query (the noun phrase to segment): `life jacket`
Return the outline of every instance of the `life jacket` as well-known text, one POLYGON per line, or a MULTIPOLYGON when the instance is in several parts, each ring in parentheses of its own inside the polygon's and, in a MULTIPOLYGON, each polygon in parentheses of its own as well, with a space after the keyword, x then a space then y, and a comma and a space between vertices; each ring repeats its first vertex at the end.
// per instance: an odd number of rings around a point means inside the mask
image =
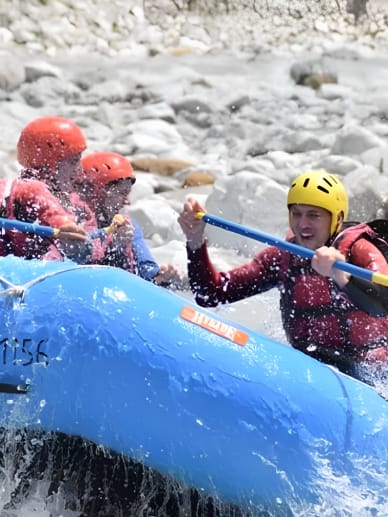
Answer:
POLYGON ((153 281, 160 269, 145 241, 143 233, 140 227, 136 221, 130 219, 128 215, 124 215, 125 219, 132 223, 134 231, 133 238, 124 247, 120 247, 115 243, 114 234, 107 235, 103 233, 101 237, 104 248, 104 256, 100 263, 120 268, 135 274, 148 281, 153 281))
MULTIPOLYGON (((93 261, 101 264, 120 268, 135 274, 138 273, 135 260, 132 244, 131 242, 126 243, 125 247, 118 247, 115 242, 114 233, 115 232, 108 234, 103 231, 101 231, 98 238, 93 240, 96 242, 100 241, 100 246, 94 245, 95 249, 93 256, 93 261)), ((125 218, 130 224, 130 218, 126 214, 125 218)))
POLYGON ((65 208, 74 216, 75 222, 83 227, 86 232, 90 232, 97 229, 97 223, 95 214, 88 204, 81 198, 77 192, 71 192, 69 196, 69 200, 68 204, 62 203, 65 208))
MULTIPOLYGON (((13 178, 0 178, 0 218, 6 218, 6 210, 7 206, 6 201, 8 197, 12 187, 13 178)), ((5 256, 12 253, 12 248, 9 237, 6 231, 2 229, 0 232, 0 256, 5 256)))
MULTIPOLYGON (((388 317, 376 318, 357 308, 338 288, 332 279, 320 275, 314 271, 309 260, 290 254, 285 254, 281 268, 283 285, 280 298, 281 311, 284 328, 289 342, 295 347, 316 358, 335 365, 344 371, 348 370, 341 363, 347 363, 349 359, 361 361, 371 349, 388 346, 388 317)), ((360 224, 352 226, 341 233, 333 244, 347 257, 350 257, 353 244, 360 238, 368 238, 381 241, 381 246, 385 245, 385 238, 374 230, 379 225, 360 224)))
POLYGON ((0 217, 4 217, 6 213, 6 200, 11 192, 12 186, 14 179, 12 178, 1 178, 0 181, 0 217))
POLYGON ((356 241, 363 238, 369 241, 378 248, 385 257, 388 263, 388 220, 381 219, 380 219, 365 223, 349 222, 345 223, 343 229, 334 242, 334 245, 348 258, 351 253, 351 248, 356 241))
MULTIPOLYGON (((34 179, 28 180, 18 178, 11 180, 9 193, 5 187, 1 203, 4 207, 3 213, 6 218, 11 219, 16 219, 32 223, 36 222, 40 224, 57 228, 69 222, 73 222, 73 218, 61 205, 59 201, 50 192, 45 184, 34 179)), ((52 242, 52 239, 8 230, 6 234, 8 253, 12 253, 16 256, 21 256, 27 259, 37 258, 41 258, 47 251, 52 242)))

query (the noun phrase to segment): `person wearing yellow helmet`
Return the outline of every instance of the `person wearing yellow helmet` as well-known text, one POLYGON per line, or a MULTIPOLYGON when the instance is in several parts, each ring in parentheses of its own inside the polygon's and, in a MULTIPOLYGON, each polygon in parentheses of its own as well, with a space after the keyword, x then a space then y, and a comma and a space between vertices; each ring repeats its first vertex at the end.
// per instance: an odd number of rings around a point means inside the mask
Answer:
POLYGON ((312 259, 302 258, 273 246, 268 247, 254 256, 250 262, 225 272, 217 272, 210 259, 204 234, 205 222, 195 216, 199 212, 205 212, 204 208, 196 199, 188 198, 178 219, 187 240, 188 271, 191 288, 199 305, 213 307, 223 303, 231 303, 276 288, 280 291, 280 307, 283 325, 289 343, 294 347, 355 377, 363 377, 361 365, 370 362, 388 364, 388 288, 357 279, 333 267, 335 260, 346 260, 359 266, 388 275, 388 264, 384 255, 372 241, 370 227, 365 224, 343 229, 348 213, 348 197, 344 186, 338 177, 323 170, 311 170, 300 175, 291 182, 287 198, 289 214, 290 240, 315 252, 312 259))
POLYGON ((308 171, 300 175, 291 182, 287 198, 287 203, 288 207, 295 205, 306 205, 318 207, 327 210, 331 215, 330 231, 330 236, 336 235, 341 227, 343 221, 347 219, 348 213, 348 197, 343 184, 335 175, 330 174, 323 170, 316 170, 312 171, 308 171))

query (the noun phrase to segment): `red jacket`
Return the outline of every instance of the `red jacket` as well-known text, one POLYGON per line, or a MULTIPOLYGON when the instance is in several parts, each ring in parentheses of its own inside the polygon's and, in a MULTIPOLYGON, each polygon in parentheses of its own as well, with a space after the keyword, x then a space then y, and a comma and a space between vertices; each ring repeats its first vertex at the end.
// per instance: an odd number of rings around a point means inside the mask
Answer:
MULTIPOLYGON (((5 179, 1 184, 0 190, 2 211, 2 216, 9 219, 17 219, 28 222, 35 222, 39 224, 57 228, 69 222, 74 222, 74 218, 62 207, 60 203, 50 192, 45 184, 37 180, 32 180, 14 179, 9 186, 9 192, 5 192, 7 180, 5 179)), ((3 243, 6 247, 6 254, 11 253, 17 256, 22 256, 26 258, 39 258, 45 253, 53 240, 32 235, 28 235, 17 231, 6 231, 3 239, 3 243)))
MULTIPOLYGON (((200 249, 193 251, 188 248, 188 270, 190 283, 198 304, 204 306, 215 306, 220 303, 231 303, 266 291, 277 286, 280 292, 280 306, 283 325, 290 344, 308 354, 332 364, 339 364, 338 355, 343 359, 351 357, 357 361, 363 360, 368 351, 377 347, 388 348, 388 317, 376 318, 359 309, 349 299, 336 285, 332 279, 321 276, 311 268, 311 260, 298 257, 275 247, 269 247, 256 255, 250 262, 226 272, 217 272, 210 261, 205 244, 200 249)), ((384 258, 372 244, 354 235, 352 239, 347 240, 350 261, 358 266, 386 273, 387 264, 384 258)), ((344 240, 341 251, 347 253, 344 240)))
MULTIPOLYGON (((5 218, 5 214, 6 204, 5 197, 8 196, 8 190, 13 180, 6 178, 0 178, 0 215, 5 218)), ((6 256, 9 252, 7 248, 7 244, 5 235, 5 231, 1 230, 0 247, 0 256, 6 256)))
MULTIPOLYGON (((97 223, 95 214, 90 207, 76 192, 72 192, 66 202, 62 201, 68 213, 70 214, 77 224, 81 226, 86 232, 90 233, 97 229, 97 223)), ((105 253, 105 251, 100 239, 93 239, 90 243, 90 247, 85 247, 81 255, 68 257, 79 263, 88 264, 92 264, 101 263, 105 253)), ((57 243, 51 245, 46 253, 41 257, 47 260, 63 260, 64 254, 61 249, 61 244, 57 242, 57 243)))

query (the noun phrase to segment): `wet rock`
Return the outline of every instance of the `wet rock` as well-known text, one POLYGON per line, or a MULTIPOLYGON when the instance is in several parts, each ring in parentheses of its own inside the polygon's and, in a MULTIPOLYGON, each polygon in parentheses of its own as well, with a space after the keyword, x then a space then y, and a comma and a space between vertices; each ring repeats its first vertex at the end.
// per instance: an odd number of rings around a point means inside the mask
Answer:
POLYGON ((322 84, 333 83, 338 83, 338 78, 336 72, 330 69, 328 65, 323 62, 325 61, 318 59, 320 60, 311 60, 298 62, 292 65, 290 69, 290 74, 296 85, 308 86, 316 90, 320 88, 322 84))
POLYGON ((359 155, 369 149, 376 147, 386 147, 386 142, 367 129, 355 124, 347 124, 337 134, 335 138, 334 144, 331 150, 331 154, 342 155, 359 155))
POLYGON ((25 66, 26 82, 32 82, 42 77, 47 76, 52 77, 63 78, 63 72, 60 68, 46 62, 42 60, 33 60, 35 61, 28 62, 25 66))
POLYGON ((136 170, 155 173, 164 176, 171 176, 180 171, 194 165, 190 162, 186 161, 177 159, 149 158, 131 158, 131 163, 135 171, 136 170))
POLYGON ((315 73, 310 75, 303 79, 303 85, 308 86, 315 90, 320 89, 323 84, 337 84, 338 80, 336 75, 328 73, 315 73))
POLYGON ((214 184, 215 180, 214 176, 207 172, 197 171, 190 171, 186 176, 183 181, 181 185, 182 188, 190 187, 194 187, 204 185, 214 184))
POLYGON ((26 78, 26 74, 25 69, 22 62, 18 60, 15 56, 7 52, 0 52, 0 60, 1 64, 0 71, 0 89, 4 90, 8 92, 13 91, 19 87, 24 82, 26 78))

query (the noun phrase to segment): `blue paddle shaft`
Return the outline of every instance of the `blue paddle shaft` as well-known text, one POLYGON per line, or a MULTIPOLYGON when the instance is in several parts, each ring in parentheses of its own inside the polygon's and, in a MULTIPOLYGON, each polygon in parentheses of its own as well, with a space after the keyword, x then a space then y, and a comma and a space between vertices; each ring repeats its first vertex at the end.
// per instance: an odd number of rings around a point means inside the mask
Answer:
MULTIPOLYGON (((302 257, 311 259, 315 251, 287 241, 273 236, 264 232, 254 230, 239 224, 231 222, 217 216, 208 214, 203 214, 202 219, 207 223, 221 228, 253 239, 279 248, 285 250, 302 257)), ((373 281, 372 272, 371 271, 343 261, 336 261, 332 266, 336 268, 352 275, 366 280, 373 281)))
MULTIPOLYGON (((37 235, 43 237, 57 237, 58 229, 47 226, 12 219, 0 218, 0 229, 9 230, 15 230, 19 231, 23 233, 28 233, 37 235)), ((106 228, 97 229, 92 231, 87 235, 90 240, 97 239, 102 239, 108 234, 113 232, 114 230, 113 226, 110 226, 106 228)))
MULTIPOLYGON (((0 218, 0 229, 9 230, 15 230, 19 231, 23 233, 28 233, 37 235, 43 237, 57 237, 58 229, 47 226, 12 219, 0 218)), ((87 235, 90 240, 97 239, 101 239, 106 236, 106 235, 116 230, 112 225, 106 228, 97 229, 92 231, 87 235)))
POLYGON ((51 237, 55 236, 55 229, 51 227, 47 226, 39 225, 35 223, 30 223, 22 221, 17 220, 0 218, 0 228, 6 230, 16 230, 25 233, 30 233, 44 237, 51 237))

